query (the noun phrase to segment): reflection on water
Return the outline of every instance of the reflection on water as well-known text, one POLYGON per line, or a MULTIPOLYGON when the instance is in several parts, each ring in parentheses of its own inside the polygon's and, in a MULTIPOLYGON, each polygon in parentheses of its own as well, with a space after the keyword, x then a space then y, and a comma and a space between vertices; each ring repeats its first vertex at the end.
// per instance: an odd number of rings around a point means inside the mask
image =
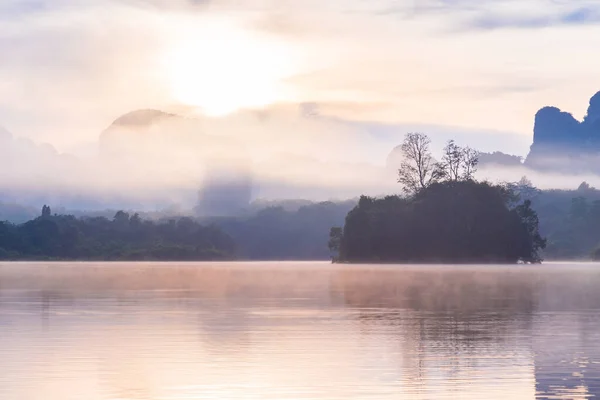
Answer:
POLYGON ((551 264, 540 267, 333 266, 325 263, 243 263, 235 264, 0 264, 0 400, 87 400, 294 399, 580 399, 600 396, 600 264, 551 264))

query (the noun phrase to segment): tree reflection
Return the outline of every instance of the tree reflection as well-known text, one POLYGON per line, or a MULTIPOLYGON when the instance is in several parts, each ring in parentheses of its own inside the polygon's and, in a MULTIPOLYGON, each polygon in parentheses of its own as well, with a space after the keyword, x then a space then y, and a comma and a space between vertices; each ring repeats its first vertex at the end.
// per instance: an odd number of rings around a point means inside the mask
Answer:
MULTIPOLYGON (((381 326, 390 327, 401 350, 400 364, 407 380, 420 383, 423 391, 429 387, 432 379, 444 375, 453 380, 465 379, 465 371, 480 371, 484 369, 497 369, 497 374, 513 365, 517 371, 521 366, 525 372, 528 365, 534 368, 537 397, 542 398, 571 399, 600 396, 600 352, 597 345, 600 339, 598 331, 598 311, 600 307, 600 274, 588 268, 574 270, 503 267, 459 267, 455 268, 419 267, 405 267, 401 269, 383 268, 366 271, 352 268, 338 272, 333 279, 335 289, 342 294, 346 305, 353 310, 365 333, 378 332, 381 326)), ((466 376, 467 380, 476 381, 474 376, 466 376)))

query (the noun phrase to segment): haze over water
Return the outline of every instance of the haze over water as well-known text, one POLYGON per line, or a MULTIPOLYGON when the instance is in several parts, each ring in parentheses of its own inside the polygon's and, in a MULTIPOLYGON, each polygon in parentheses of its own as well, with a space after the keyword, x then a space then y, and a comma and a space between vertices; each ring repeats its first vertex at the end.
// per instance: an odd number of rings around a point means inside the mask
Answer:
POLYGON ((126 264, 86 263, 34 264, 0 264, 0 398, 7 400, 103 400, 276 399, 280 400, 389 399, 584 399, 600 395, 600 264, 549 264, 542 266, 335 266, 325 263, 126 264))

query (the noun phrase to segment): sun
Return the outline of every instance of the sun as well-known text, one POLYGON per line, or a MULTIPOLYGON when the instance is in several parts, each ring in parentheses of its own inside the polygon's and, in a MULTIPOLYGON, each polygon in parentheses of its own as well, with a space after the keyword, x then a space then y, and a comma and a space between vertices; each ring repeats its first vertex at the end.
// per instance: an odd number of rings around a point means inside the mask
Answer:
POLYGON ((293 69, 289 49, 283 44, 248 31, 243 30, 230 23, 220 22, 211 22, 185 31, 170 48, 164 61, 167 68, 168 84, 174 98, 181 103, 201 108, 204 113, 213 116, 223 116, 241 109, 263 107, 285 99, 286 95, 284 79, 292 75, 293 69))

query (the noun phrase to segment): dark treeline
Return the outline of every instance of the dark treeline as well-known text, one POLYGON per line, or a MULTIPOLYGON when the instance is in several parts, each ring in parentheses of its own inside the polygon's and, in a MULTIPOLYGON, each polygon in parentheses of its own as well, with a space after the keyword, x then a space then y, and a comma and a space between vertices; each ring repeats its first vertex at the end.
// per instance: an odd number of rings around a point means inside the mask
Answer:
MULTIPOLYGON (((358 204, 358 200, 309 204, 293 207, 281 206, 276 203, 260 208, 245 216, 215 219, 206 221, 218 226, 233 238, 236 244, 238 259, 262 260, 292 259, 303 260, 329 260, 332 254, 328 248, 327 241, 332 226, 343 227, 346 215, 358 204)), ((499 185, 495 187, 513 196, 505 208, 512 209, 530 200, 530 206, 539 216, 539 233, 547 239, 547 246, 544 250, 540 249, 541 256, 548 260, 588 260, 600 246, 600 191, 586 184, 571 190, 540 190, 534 187, 528 179, 524 178, 518 182, 499 185), (520 198, 519 202, 514 201, 514 196, 520 198)), ((386 201, 406 201, 406 196, 393 196, 386 201)))
POLYGON ((197 220, 186 217, 178 217, 154 219, 120 211, 111 219, 102 216, 80 217, 69 215, 54 215, 44 206, 43 215, 21 224, 0 221, 0 260, 212 260, 225 259, 260 260, 330 260, 331 253, 327 245, 330 227, 341 224, 348 213, 356 204, 355 199, 343 202, 301 203, 306 205, 293 206, 273 204, 243 216, 215 218, 197 220))
POLYGON ((22 224, 0 223, 0 259, 7 260, 188 260, 212 260, 231 259, 235 253, 235 246, 231 237, 215 226, 204 226, 189 218, 179 218, 156 222, 142 219, 137 214, 131 215, 121 211, 117 213, 112 220, 102 217, 82 218, 66 215, 52 215, 50 208, 44 205, 41 216, 22 224))
MULTIPOLYGON (((290 207, 273 203, 262 209, 253 210, 245 216, 207 219, 199 221, 201 225, 215 225, 235 243, 235 255, 236 259, 261 260, 328 260, 332 256, 327 244, 331 226, 343 226, 347 214, 358 204, 358 200, 336 203, 318 203, 302 202, 301 206, 290 207)), ((600 247, 600 191, 586 185, 574 190, 537 190, 528 180, 524 179, 517 183, 504 185, 520 197, 522 201, 531 200, 531 207, 539 214, 539 228, 541 235, 548 239, 547 247, 542 253, 543 258, 551 260, 562 259, 574 259, 589 260, 596 249, 600 247)), ((31 240, 33 228, 39 232, 40 219, 36 218, 26 224, 0 223, 0 259, 132 259, 135 254, 126 255, 135 247, 139 247, 139 243, 131 242, 127 245, 113 234, 92 233, 94 226, 104 232, 112 232, 110 227, 114 218, 51 216, 60 226, 62 241, 66 240, 67 226, 76 225, 79 233, 74 247, 93 247, 93 251, 57 255, 56 251, 46 254, 40 251, 39 245, 25 244, 31 240)), ((171 225, 170 232, 176 232, 191 221, 186 218, 180 223, 181 218, 161 216, 157 219, 141 213, 145 225, 149 219, 153 225, 171 225)), ((377 205, 369 206, 372 213, 378 206, 398 202, 404 207, 407 200, 404 196, 393 196, 387 199, 373 200, 377 205)), ((178 239, 161 240, 146 246, 146 250, 161 242, 163 247, 169 243, 177 243, 178 239)), ((137 217, 133 213, 129 217, 132 227, 137 224, 137 217)), ((145 254, 146 259, 159 259, 145 254)), ((232 251, 226 249, 225 254, 231 256, 232 251)), ((56 229, 48 229, 44 232, 52 233, 56 229)), ((166 234, 167 228, 161 227, 162 232, 166 234)), ((38 243, 45 242, 38 236, 38 243)))
POLYGON ((479 262, 514 263, 519 261, 533 263, 541 262, 540 250, 545 247, 545 241, 538 232, 538 218, 528 199, 520 203, 519 194, 509 185, 495 185, 485 182, 476 182, 473 176, 478 162, 477 155, 472 149, 459 147, 451 141, 447 144, 441 162, 435 161, 429 151, 429 138, 422 134, 408 134, 402 146, 404 158, 399 171, 399 181, 403 186, 407 196, 390 196, 380 199, 362 196, 357 207, 348 214, 343 228, 332 228, 330 235, 330 248, 339 252, 339 262, 420 262, 464 263, 479 262))
POLYGON ((548 239, 548 245, 545 254, 546 258, 559 260, 574 259, 589 260, 590 258, 599 259, 600 252, 596 251, 600 248, 600 191, 583 182, 577 190, 549 190, 543 191, 533 188, 530 182, 524 181, 530 185, 528 191, 532 202, 539 213, 540 223, 540 230, 548 239))
POLYGON ((355 200, 336 203, 325 202, 301 206, 294 209, 287 209, 283 206, 273 205, 247 216, 222 218, 208 220, 218 226, 233 238, 236 244, 238 257, 242 259, 261 260, 327 260, 331 258, 331 253, 327 245, 330 227, 342 224, 349 211, 357 204, 355 200))
POLYGON ((391 196, 380 199, 362 197, 357 207, 348 214, 343 232, 339 229, 332 229, 332 247, 339 250, 339 261, 364 262, 442 262, 463 263, 480 262, 513 263, 520 261, 536 263, 542 261, 539 252, 544 242, 537 232, 537 218, 528 200, 512 209, 508 207, 507 193, 502 187, 472 181, 435 183, 410 198, 391 196))

